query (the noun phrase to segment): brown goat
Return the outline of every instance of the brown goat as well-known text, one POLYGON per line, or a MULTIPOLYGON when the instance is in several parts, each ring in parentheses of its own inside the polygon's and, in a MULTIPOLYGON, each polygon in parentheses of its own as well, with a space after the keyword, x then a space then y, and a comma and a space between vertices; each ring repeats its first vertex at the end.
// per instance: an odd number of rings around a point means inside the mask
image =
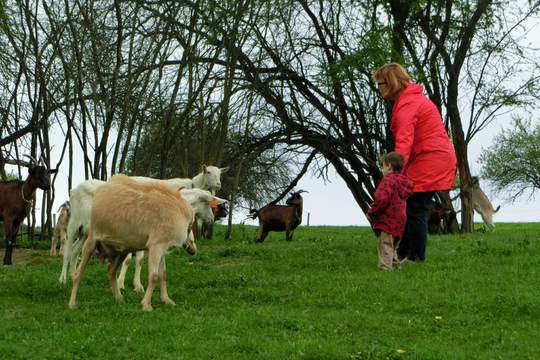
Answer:
POLYGON ((60 243, 60 254, 63 254, 63 248, 67 234, 67 229, 70 216, 70 202, 66 201, 61 205, 59 209, 60 213, 54 229, 53 237, 51 242, 50 255, 56 255, 58 243, 60 243))
POLYGON ((28 169, 29 174, 25 181, 16 180, 0 182, 0 221, 4 221, 5 237, 6 245, 4 259, 3 261, 4 265, 12 265, 12 254, 19 228, 25 217, 29 214, 36 189, 39 188, 45 191, 50 190, 50 174, 56 173, 57 169, 48 170, 42 166, 33 166, 28 169))
POLYGON ((435 203, 433 207, 429 210, 428 215, 428 230, 430 234, 453 234, 459 232, 459 225, 456 217, 456 213, 451 207, 439 203, 435 203))
POLYGON ((292 240, 293 233, 297 226, 302 222, 303 199, 300 194, 305 190, 301 190, 291 194, 285 205, 277 205, 273 203, 269 204, 258 210, 252 209, 250 212, 252 219, 259 218, 259 231, 258 242, 263 242, 270 231, 286 231, 286 240, 292 240))

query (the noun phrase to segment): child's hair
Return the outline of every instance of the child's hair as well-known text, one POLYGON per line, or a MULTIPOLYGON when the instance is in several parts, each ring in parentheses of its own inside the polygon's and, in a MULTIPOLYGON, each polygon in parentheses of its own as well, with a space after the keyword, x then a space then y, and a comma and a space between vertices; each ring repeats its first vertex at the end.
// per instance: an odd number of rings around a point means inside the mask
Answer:
POLYGON ((402 155, 400 153, 396 152, 390 152, 386 154, 385 154, 382 159, 383 163, 391 166, 393 170, 393 172, 397 172, 397 173, 401 172, 402 169, 404 164, 404 159, 402 155))

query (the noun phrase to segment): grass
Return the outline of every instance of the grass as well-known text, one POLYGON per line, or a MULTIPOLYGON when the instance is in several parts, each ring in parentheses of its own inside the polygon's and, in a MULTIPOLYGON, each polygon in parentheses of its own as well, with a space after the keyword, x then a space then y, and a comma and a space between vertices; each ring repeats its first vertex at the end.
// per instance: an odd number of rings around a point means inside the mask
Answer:
POLYGON ((452 236, 431 236, 428 245, 428 260, 422 264, 409 264, 393 272, 377 271, 376 239, 368 228, 348 227, 305 227, 298 229, 292 242, 284 241, 284 233, 272 233, 263 244, 253 243, 257 230, 253 227, 236 225, 232 241, 223 240, 224 227, 217 227, 215 240, 199 242, 199 255, 192 257, 177 250, 167 256, 169 293, 178 306, 172 307, 161 304, 156 290, 153 300, 154 312, 142 313, 139 303, 143 296, 128 289, 124 290, 125 304, 115 304, 107 280, 106 265, 93 261, 85 273, 78 298, 78 309, 69 311, 67 304, 71 286, 60 286, 57 281, 61 266, 61 259, 49 257, 44 250, 18 251, 14 267, 0 267, 0 359, 457 359, 540 359, 540 301, 538 292, 540 260, 540 224, 500 224, 495 232, 452 236))

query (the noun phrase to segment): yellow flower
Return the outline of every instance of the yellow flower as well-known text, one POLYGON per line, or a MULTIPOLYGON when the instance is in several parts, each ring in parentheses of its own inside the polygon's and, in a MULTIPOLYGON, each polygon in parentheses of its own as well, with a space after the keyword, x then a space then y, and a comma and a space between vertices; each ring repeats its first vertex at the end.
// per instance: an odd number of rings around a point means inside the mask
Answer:
POLYGON ((441 316, 435 316, 435 320, 441 320, 444 318, 441 316))
POLYGON ((406 353, 406 350, 399 348, 395 350, 397 351, 396 352, 400 354, 402 354, 406 353))

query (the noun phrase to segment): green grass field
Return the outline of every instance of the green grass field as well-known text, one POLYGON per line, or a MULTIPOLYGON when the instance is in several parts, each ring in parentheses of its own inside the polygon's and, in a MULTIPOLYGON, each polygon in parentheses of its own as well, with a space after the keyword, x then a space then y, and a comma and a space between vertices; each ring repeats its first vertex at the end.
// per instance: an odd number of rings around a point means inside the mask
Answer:
MULTIPOLYGON (((479 233, 463 236, 431 236, 428 245, 428 260, 422 264, 408 264, 392 272, 384 272, 377 269, 376 239, 368 228, 348 227, 305 227, 298 229, 292 242, 284 241, 284 233, 274 233, 262 244, 253 243, 257 233, 256 227, 236 226, 232 241, 223 240, 224 227, 217 227, 215 240, 198 242, 199 254, 193 258, 183 251, 174 251, 167 256, 169 295, 178 304, 173 307, 160 304, 158 288, 153 295, 153 312, 142 312, 139 304, 143 294, 134 293, 130 287, 124 291, 125 303, 117 304, 112 297, 106 273, 106 265, 93 260, 82 279, 77 310, 69 310, 67 306, 71 285, 60 286, 57 281, 61 266, 61 259, 49 257, 43 250, 18 251, 19 266, 0 267, 0 359, 540 359, 540 224, 500 224, 494 233, 479 233)), ((142 282, 146 284, 146 262, 142 282)), ((127 278, 131 284, 132 267, 127 278)))

